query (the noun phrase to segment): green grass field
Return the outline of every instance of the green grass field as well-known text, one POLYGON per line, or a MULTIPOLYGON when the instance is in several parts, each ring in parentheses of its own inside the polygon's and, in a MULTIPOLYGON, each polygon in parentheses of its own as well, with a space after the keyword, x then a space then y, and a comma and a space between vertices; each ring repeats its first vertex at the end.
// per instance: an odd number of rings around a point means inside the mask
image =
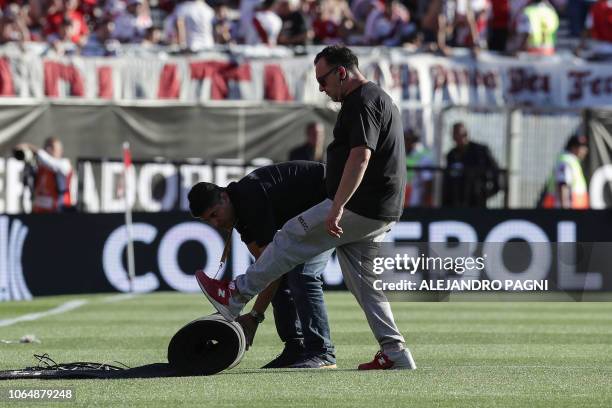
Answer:
MULTIPOLYGON (((282 350, 270 314, 259 330, 254 346, 235 369, 208 377, 115 380, 25 380, 0 382, 0 389, 15 387, 73 388, 77 399, 62 406, 100 406, 145 407, 198 406, 299 407, 303 406, 348 407, 417 407, 421 406, 448 407, 612 407, 612 303, 393 303, 396 320, 407 340, 418 366, 416 371, 357 372, 357 364, 371 359, 378 348, 360 310, 348 293, 326 293, 333 339, 337 348, 338 370, 257 370, 282 350)), ((108 302, 109 295, 40 298, 30 302, 0 303, 0 320, 51 309, 69 300, 86 299, 88 303, 72 311, 0 328, 0 339, 17 339, 26 334, 36 334, 42 344, 0 344, 0 369, 14 369, 36 364, 31 354, 47 353, 58 362, 86 361, 107 362, 119 361, 131 366, 166 361, 167 342, 179 328, 190 320, 213 312, 203 296, 174 293, 156 293, 108 302)), ((14 406, 45 406, 40 402, 17 402, 14 406)), ((6 397, 0 406, 7 406, 6 397)))

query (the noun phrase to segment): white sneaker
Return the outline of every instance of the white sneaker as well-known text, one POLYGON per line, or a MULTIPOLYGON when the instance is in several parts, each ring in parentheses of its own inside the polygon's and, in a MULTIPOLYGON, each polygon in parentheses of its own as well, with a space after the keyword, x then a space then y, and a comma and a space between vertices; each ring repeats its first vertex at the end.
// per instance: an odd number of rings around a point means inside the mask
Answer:
POLYGON ((409 349, 405 348, 399 351, 393 352, 387 352, 385 353, 393 363, 392 369, 412 369, 412 370, 417 368, 413 358, 409 349))

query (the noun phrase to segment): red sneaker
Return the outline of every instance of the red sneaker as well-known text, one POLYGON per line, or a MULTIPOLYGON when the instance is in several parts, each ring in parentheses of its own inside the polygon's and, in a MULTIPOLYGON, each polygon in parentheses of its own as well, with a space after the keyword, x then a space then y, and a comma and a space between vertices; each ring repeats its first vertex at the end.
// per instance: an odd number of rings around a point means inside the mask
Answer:
POLYGON ((392 352, 389 355, 381 351, 377 352, 374 358, 371 362, 361 364, 358 366, 358 370, 375 370, 398 369, 416 369, 416 364, 415 364, 411 354, 408 349, 403 349, 396 352, 392 352))
POLYGON ((393 367, 393 363, 382 351, 378 351, 372 361, 367 363, 363 363, 358 366, 358 370, 380 370, 389 369, 393 367))
POLYGON ((195 274, 196 279, 202 291, 215 308, 227 321, 234 321, 239 315, 239 313, 233 313, 230 307, 230 299, 236 291, 236 289, 234 281, 218 280, 208 277, 202 270, 198 270, 195 274))

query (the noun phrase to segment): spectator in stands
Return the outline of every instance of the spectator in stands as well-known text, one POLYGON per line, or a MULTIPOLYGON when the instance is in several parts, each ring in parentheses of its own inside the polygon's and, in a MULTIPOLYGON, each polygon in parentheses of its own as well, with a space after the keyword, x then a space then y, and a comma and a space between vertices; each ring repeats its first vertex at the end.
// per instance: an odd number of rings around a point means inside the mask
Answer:
POLYGON ((445 55, 450 55, 449 45, 453 47, 466 47, 476 51, 480 45, 480 39, 486 27, 487 4, 486 0, 444 0, 442 3, 442 9, 438 18, 438 25, 437 42, 439 50, 445 55))
POLYGON ((50 0, 47 7, 46 14, 44 8, 40 16, 45 20, 44 27, 44 36, 46 37, 51 34, 57 31, 57 30, 64 18, 65 13, 64 0, 50 0))
POLYGON ((419 17, 419 28, 424 43, 429 50, 433 51, 438 49, 438 30, 439 16, 442 10, 442 0, 434 0, 430 1, 425 1, 426 4, 420 7, 421 11, 421 15, 419 17))
POLYGON ((583 34, 583 41, 581 41, 580 49, 585 48, 588 44, 589 53, 591 59, 600 60, 608 59, 612 58, 612 0, 599 0, 592 6, 588 15, 585 32, 583 34))
POLYGON ((446 169, 444 173, 443 190, 443 205, 453 207, 477 207, 486 208, 487 199, 495 195, 500 190, 499 179, 499 168, 488 147, 484 145, 470 141, 466 127, 462 122, 458 122, 453 125, 452 134, 455 146, 447 155, 446 169))
POLYGON ((530 0, 529 4, 523 9, 518 18, 516 32, 517 30, 517 38, 516 42, 510 51, 515 52, 523 51, 536 55, 551 55, 555 54, 556 35, 559 25, 559 19, 556 11, 552 5, 546 0, 530 0))
POLYGON ((20 144, 15 147, 15 150, 22 151, 25 157, 32 156, 35 162, 34 174, 33 199, 32 212, 37 213, 51 213, 64 211, 70 209, 73 205, 70 192, 71 185, 72 171, 71 163, 68 159, 63 157, 63 146, 60 140, 54 137, 49 137, 45 141, 42 149, 32 144, 20 144))
POLYGON ((351 4, 351 11, 354 19, 358 28, 358 30, 362 31, 364 30, 366 21, 368 17, 373 10, 382 8, 382 3, 380 3, 376 0, 354 0, 351 4))
POLYGON ((509 30, 509 34, 508 38, 506 42, 506 53, 513 54, 517 52, 519 42, 523 39, 522 35, 519 35, 517 29, 519 22, 519 20, 526 6, 529 5, 530 0, 509 0, 509 11, 510 17, 509 30))
POLYGON ((214 42, 217 44, 227 44, 234 43, 235 39, 232 34, 234 31, 234 23, 230 18, 228 12, 228 8, 226 4, 222 2, 215 5, 214 10, 215 15, 213 20, 214 42))
POLYGON ((368 31, 367 22, 369 16, 378 10, 382 10, 385 4, 376 0, 356 0, 351 3, 351 9, 354 19, 354 26, 352 30, 344 34, 345 43, 359 45, 368 45, 368 39, 366 36, 366 32, 368 31))
POLYGON ((48 10, 46 18, 46 26, 44 32, 48 38, 54 34, 59 37, 63 37, 64 33, 59 30, 67 30, 71 33, 69 39, 75 44, 79 46, 85 44, 89 30, 87 24, 81 11, 78 10, 79 4, 79 0, 52 0, 51 5, 48 10), (66 21, 71 22, 71 28, 67 27, 66 21))
POLYGON ((366 44, 371 45, 397 46, 403 44, 405 38, 412 34, 416 34, 416 27, 410 23, 410 16, 406 8, 396 0, 385 0, 383 9, 376 8, 372 9, 366 21, 364 35, 366 44))
POLYGON ((275 46, 282 27, 282 20, 273 10, 274 5, 276 0, 264 0, 263 2, 256 10, 251 21, 247 22, 245 43, 249 45, 256 45, 261 44, 271 46, 275 46))
POLYGON ((125 10, 119 13, 114 20, 115 25, 113 33, 113 37, 123 43, 141 43, 144 37, 146 30, 152 26, 148 5, 144 0, 127 0, 125 10))
POLYGON ((9 4, 4 10, 0 19, 0 44, 4 44, 8 42, 22 42, 30 40, 30 34, 24 14, 18 4, 9 4))
POLYGON ((89 23, 90 27, 88 28, 92 28, 95 23, 98 19, 102 17, 102 11, 98 1, 96 0, 81 0, 78 10, 84 15, 85 21, 89 23))
POLYGON ((182 50, 194 52, 213 47, 214 43, 213 26, 214 11, 203 0, 178 0, 178 4, 171 15, 167 17, 164 23, 167 41, 171 43, 177 43, 182 50))
POLYGON ((511 0, 491 0, 491 7, 488 22, 487 32, 488 36, 487 41, 488 45, 488 49, 492 51, 505 52, 510 33, 511 25, 511 0))
POLYGON ((23 15, 30 33, 30 41, 44 41, 45 38, 44 31, 46 24, 45 14, 48 10, 44 7, 43 0, 29 0, 28 3, 21 6, 22 15, 23 15))
POLYGON ((276 12, 282 20, 282 27, 278 37, 277 44, 286 46, 305 45, 310 43, 313 37, 313 33, 305 16, 300 9, 300 0, 278 0, 276 7, 276 12))
POLYGON ((146 28, 143 40, 141 44, 143 47, 148 48, 160 45, 163 45, 162 38, 163 40, 163 35, 160 29, 156 27, 153 26, 146 28))
POLYGON ((165 16, 172 14, 176 6, 176 0, 157 0, 158 8, 165 16))
POLYGON ((325 135, 323 125, 319 122, 310 122, 306 128, 306 142, 303 144, 290 151, 289 160, 302 160, 323 162, 325 135))
POLYGON ((112 34, 114 31, 114 22, 109 18, 104 18, 96 23, 94 30, 81 50, 81 55, 94 57, 115 56, 119 45, 118 41, 112 38, 112 34))
POLYGON ((339 31, 339 25, 330 18, 329 14, 325 12, 326 9, 322 7, 319 2, 309 2, 313 8, 309 9, 309 15, 313 31, 313 43, 318 44, 337 44, 342 42, 339 31))
POLYGON ((240 0, 240 17, 238 29, 238 39, 237 37, 238 42, 242 44, 246 43, 247 32, 248 32, 252 24, 253 18, 256 10, 261 4, 262 0, 240 0))
POLYGON ((421 0, 403 0, 402 3, 406 8, 410 14, 412 21, 417 22, 420 17, 424 11, 425 2, 421 0))
POLYGON ((342 43, 355 26, 354 20, 350 9, 347 2, 343 1, 329 0, 321 0, 323 1, 314 0, 305 2, 305 6, 313 31, 314 37, 313 42, 317 44, 325 44, 329 45, 342 43))
POLYGON ((58 56, 65 55, 74 55, 78 50, 77 46, 71 42, 73 26, 71 21, 66 17, 59 26, 57 33, 50 34, 47 38, 47 41, 51 47, 47 51, 44 55, 52 55, 54 54, 58 56))
POLYGON ((74 29, 74 24, 69 18, 65 17, 62 21, 57 30, 57 31, 51 34, 47 38, 50 47, 44 55, 51 55, 55 54, 56 56, 71 55, 77 53, 78 49, 76 44, 72 42, 74 29))
POLYGON ((597 0, 567 0, 566 12, 569 22, 570 35, 573 37, 577 37, 581 36, 585 28, 585 23, 591 7, 597 0))
POLYGON ((300 3, 301 10, 305 17, 306 17, 308 24, 312 24, 313 20, 312 17, 314 16, 315 12, 320 6, 322 2, 321 0, 302 0, 300 3))
POLYGON ((567 142, 565 150, 557 159, 555 163, 553 173, 547 182, 546 190, 541 205, 544 208, 583 209, 589 209, 589 199, 586 179, 585 179, 581 165, 588 153, 588 142, 586 137, 582 135, 573 135, 567 142))
POLYGON ((125 10, 126 4, 124 0, 104 0, 104 6, 103 11, 105 16, 110 18, 114 20, 118 16, 125 10))
POLYGON ((406 153, 407 179, 405 197, 405 207, 432 207, 433 203, 433 181, 434 177, 433 168, 435 165, 432 152, 423 145, 420 141, 420 136, 414 129, 408 128, 404 134, 405 147, 406 153))

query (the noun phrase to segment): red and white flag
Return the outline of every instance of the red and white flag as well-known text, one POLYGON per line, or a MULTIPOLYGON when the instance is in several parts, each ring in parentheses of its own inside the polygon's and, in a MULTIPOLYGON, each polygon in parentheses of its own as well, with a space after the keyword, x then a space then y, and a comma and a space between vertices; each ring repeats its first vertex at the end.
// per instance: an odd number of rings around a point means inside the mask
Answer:
POLYGON ((132 157, 130 149, 129 142, 124 142, 123 145, 123 160, 125 169, 128 169, 132 164, 132 157))

